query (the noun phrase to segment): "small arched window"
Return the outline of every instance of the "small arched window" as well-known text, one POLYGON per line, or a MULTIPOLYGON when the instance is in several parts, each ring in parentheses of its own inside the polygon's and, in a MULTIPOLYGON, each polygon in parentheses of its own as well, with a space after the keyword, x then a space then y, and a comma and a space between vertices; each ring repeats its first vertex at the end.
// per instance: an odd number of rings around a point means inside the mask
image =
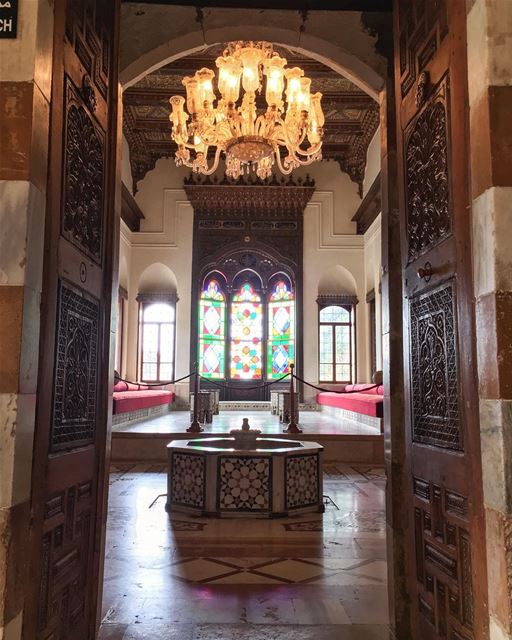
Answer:
POLYGON ((208 279, 200 296, 199 315, 199 373, 206 378, 215 379, 225 377, 225 321, 226 307, 225 296, 218 281, 214 279, 208 279))
POLYGON ((144 300, 141 304, 140 314, 141 376, 141 381, 168 381, 174 378, 175 325, 175 305, 165 302, 144 300))
POLYGON ((320 307, 319 316, 319 381, 326 383, 351 383, 355 377, 355 352, 354 329, 354 316, 355 310, 353 305, 342 305, 331 304, 320 307))

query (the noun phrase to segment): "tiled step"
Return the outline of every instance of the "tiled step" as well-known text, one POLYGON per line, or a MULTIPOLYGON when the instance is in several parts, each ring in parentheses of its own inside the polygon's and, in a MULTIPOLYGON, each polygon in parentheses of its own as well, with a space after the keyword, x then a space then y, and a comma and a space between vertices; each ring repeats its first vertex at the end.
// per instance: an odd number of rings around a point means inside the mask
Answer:
POLYGON ((251 401, 247 402, 241 401, 236 402, 226 401, 222 401, 219 403, 220 411, 265 411, 270 412, 270 401, 251 401))

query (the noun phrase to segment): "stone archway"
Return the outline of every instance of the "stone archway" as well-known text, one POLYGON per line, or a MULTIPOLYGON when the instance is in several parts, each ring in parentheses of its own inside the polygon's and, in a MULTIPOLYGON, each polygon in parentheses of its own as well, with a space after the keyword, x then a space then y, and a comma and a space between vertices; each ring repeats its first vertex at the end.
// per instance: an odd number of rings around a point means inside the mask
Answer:
POLYGON ((186 7, 175 7, 178 19, 170 23, 165 11, 159 5, 144 10, 143 14, 127 9, 123 12, 122 21, 127 27, 133 25, 136 35, 128 42, 122 44, 120 80, 125 89, 145 75, 176 59, 198 52, 212 45, 239 40, 265 40, 315 59, 348 78, 376 100, 384 87, 386 75, 386 60, 376 49, 376 37, 371 35, 363 23, 359 12, 345 12, 341 24, 332 25, 333 12, 327 12, 331 26, 326 30, 320 24, 301 32, 299 23, 281 11, 266 11, 266 25, 262 24, 257 10, 244 9, 222 10, 205 10, 202 22, 198 22, 194 9, 186 7), (351 37, 345 39, 345 47, 339 45, 339 33, 349 33, 351 37), (145 33, 151 33, 151 47, 146 45, 145 33))

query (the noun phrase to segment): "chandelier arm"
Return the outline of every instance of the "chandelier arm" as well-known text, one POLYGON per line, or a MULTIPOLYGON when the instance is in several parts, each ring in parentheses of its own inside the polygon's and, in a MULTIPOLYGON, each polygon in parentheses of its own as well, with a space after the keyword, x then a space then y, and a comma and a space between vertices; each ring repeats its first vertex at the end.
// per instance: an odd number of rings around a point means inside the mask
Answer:
POLYGON ((279 153, 278 149, 275 155, 276 157, 276 161, 280 171, 283 175, 288 175, 292 173, 293 167, 290 166, 289 169, 285 169, 282 164, 281 158, 279 153))
POLYGON ((217 146, 212 166, 208 169, 204 171, 200 172, 204 175, 212 175, 217 169, 219 164, 220 156, 222 149, 220 146, 217 146))
POLYGON ((316 155, 320 150, 323 144, 319 143, 314 147, 310 147, 310 148, 306 150, 299 148, 297 148, 297 152, 299 155, 308 156, 316 155))

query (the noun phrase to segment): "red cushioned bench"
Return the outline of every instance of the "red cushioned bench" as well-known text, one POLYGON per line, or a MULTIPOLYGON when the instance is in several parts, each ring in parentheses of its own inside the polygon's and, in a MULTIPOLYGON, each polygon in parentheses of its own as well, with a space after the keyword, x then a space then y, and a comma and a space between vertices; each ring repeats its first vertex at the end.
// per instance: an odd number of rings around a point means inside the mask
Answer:
MULTIPOLYGON (((376 386, 368 384, 357 384, 353 385, 346 385, 344 391, 348 393, 321 392, 317 394, 316 399, 317 403, 322 406, 338 408, 356 414, 370 416, 371 418, 382 419, 383 415, 383 396, 384 390, 382 385, 376 386)), ((382 429, 382 422, 379 427, 382 429)))
POLYGON ((118 380, 114 386, 113 395, 113 414, 121 414, 133 412, 138 410, 172 403, 175 398, 175 393, 167 389, 159 389, 151 388, 146 385, 129 383, 118 380))

